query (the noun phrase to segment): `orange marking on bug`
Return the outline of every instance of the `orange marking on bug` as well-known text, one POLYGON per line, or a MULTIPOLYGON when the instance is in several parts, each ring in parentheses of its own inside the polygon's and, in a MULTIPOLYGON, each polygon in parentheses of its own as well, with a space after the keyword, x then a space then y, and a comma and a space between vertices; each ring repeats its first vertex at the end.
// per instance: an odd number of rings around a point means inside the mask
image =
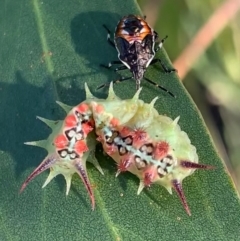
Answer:
POLYGON ((122 34, 120 32, 119 36, 124 38, 125 39, 129 42, 132 43, 130 42, 134 42, 139 41, 140 42, 150 33, 145 32, 144 33, 138 34, 137 34, 134 36, 133 36, 122 34))
POLYGON ((132 16, 127 16, 123 18, 122 19, 117 26, 116 32, 115 33, 116 37, 120 37, 125 39, 129 42, 133 42, 137 41, 142 42, 143 39, 148 35, 152 35, 152 30, 151 28, 145 20, 140 17, 136 16, 134 16, 135 21, 139 21, 140 26, 132 26, 134 28, 130 29, 132 30, 126 29, 128 24, 126 24, 126 20, 130 17, 131 20, 134 17, 132 16))
POLYGON ((74 147, 75 151, 79 154, 83 154, 84 152, 88 151, 88 148, 85 142, 86 141, 81 140, 79 141, 77 141, 74 147))
POLYGON ((68 141, 66 137, 64 136, 66 135, 61 134, 57 136, 54 140, 54 144, 56 148, 61 149, 65 148, 68 144, 68 141))
POLYGON ((154 152, 154 158, 157 159, 161 159, 165 156, 166 156, 169 150, 169 144, 167 142, 163 141, 162 142, 158 142, 155 147, 154 152))
POLYGON ((77 125, 77 121, 75 116, 73 115, 68 115, 65 119, 65 125, 66 127, 71 128, 77 125))

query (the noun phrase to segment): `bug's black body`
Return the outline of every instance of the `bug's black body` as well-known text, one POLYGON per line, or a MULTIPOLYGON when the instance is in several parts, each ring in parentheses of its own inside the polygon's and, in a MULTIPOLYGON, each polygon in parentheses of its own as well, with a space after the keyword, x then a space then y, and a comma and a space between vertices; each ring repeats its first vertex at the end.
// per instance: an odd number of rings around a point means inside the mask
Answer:
MULTIPOLYGON (((143 76, 148 66, 157 62, 158 61, 160 62, 165 72, 171 72, 176 70, 174 69, 168 70, 161 61, 160 59, 154 59, 155 53, 161 48, 165 38, 159 43, 155 50, 156 39, 158 38, 158 34, 152 29, 144 19, 138 16, 133 15, 129 15, 122 18, 117 25, 114 36, 114 43, 110 38, 110 30, 104 25, 108 32, 108 36, 107 38, 110 44, 116 48, 118 52, 118 57, 120 61, 114 61, 110 62, 108 66, 103 66, 109 68, 114 64, 125 64, 115 69, 116 71, 123 70, 128 68, 132 73, 132 77, 123 78, 115 82, 123 81, 132 78, 136 79, 136 89, 140 89, 140 83, 143 78, 149 82, 166 91, 173 96, 173 94, 164 88, 158 85, 152 81, 143 76)), ((102 85, 98 88, 104 87, 106 85, 102 85)))
POLYGON ((154 56, 155 53, 152 49, 152 43, 149 37, 146 37, 141 43, 137 41, 131 44, 124 39, 120 38, 116 40, 115 40, 117 48, 119 52, 118 56, 121 61, 132 73, 137 85, 137 89, 139 88, 140 82, 143 77, 146 70, 146 69, 154 56))

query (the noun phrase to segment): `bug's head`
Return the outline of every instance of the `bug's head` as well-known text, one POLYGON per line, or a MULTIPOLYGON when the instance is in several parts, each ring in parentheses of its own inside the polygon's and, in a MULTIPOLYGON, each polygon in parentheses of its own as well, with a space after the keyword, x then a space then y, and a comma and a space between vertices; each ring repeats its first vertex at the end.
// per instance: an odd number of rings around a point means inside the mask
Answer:
POLYGON ((127 28, 131 30, 131 32, 137 32, 141 29, 142 29, 141 21, 139 21, 139 19, 134 15, 130 15, 126 17, 124 21, 125 28, 127 28))

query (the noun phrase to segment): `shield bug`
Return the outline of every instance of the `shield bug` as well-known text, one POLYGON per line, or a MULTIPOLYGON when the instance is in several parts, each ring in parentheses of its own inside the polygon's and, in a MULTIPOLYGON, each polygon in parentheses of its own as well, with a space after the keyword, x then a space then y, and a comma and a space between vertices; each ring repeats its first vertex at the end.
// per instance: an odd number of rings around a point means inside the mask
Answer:
MULTIPOLYGON (((132 76, 128 77, 122 77, 121 79, 114 81, 114 83, 121 82, 132 78, 136 80, 136 89, 139 89, 140 87, 141 80, 144 79, 150 83, 167 92, 172 96, 175 97, 170 91, 144 76, 146 70, 148 66, 159 62, 166 73, 170 73, 176 71, 175 69, 168 69, 164 64, 159 58, 154 58, 157 51, 162 48, 164 42, 167 36, 160 41, 158 41, 158 35, 156 31, 148 25, 144 18, 137 16, 133 15, 129 15, 124 17, 119 21, 115 30, 114 41, 111 40, 110 35, 111 33, 105 24, 103 27, 108 31, 107 38, 109 44, 117 49, 119 61, 112 61, 107 65, 102 65, 100 66, 110 69, 112 65, 119 64, 123 64, 114 70, 117 71, 128 69, 132 72, 132 76)), ((106 86, 108 84, 104 84, 100 86, 97 88, 99 89, 106 86)))

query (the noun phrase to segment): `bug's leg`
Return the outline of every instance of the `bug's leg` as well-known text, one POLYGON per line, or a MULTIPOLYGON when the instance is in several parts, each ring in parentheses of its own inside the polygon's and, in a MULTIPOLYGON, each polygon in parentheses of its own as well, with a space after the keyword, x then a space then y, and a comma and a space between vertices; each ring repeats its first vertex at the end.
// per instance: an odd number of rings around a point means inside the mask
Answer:
MULTIPOLYGON (((122 64, 122 62, 120 61, 112 61, 111 63, 110 61, 108 65, 100 64, 100 66, 105 68, 109 69, 115 64, 122 64)), ((117 72, 118 71, 127 69, 128 68, 124 65, 122 65, 118 67, 113 70, 117 72)))
POLYGON ((115 72, 119 71, 127 69, 129 69, 124 65, 120 66, 114 70, 117 71, 115 72))
POLYGON ((113 61, 109 62, 109 64, 108 65, 100 64, 100 66, 105 68, 109 69, 113 66, 112 65, 118 64, 122 64, 122 62, 117 60, 118 61, 113 61))
POLYGON ((154 63, 160 62, 161 65, 165 73, 170 73, 178 71, 177 70, 173 68, 174 69, 168 69, 164 63, 163 63, 161 59, 157 58, 155 58, 155 60, 154 58, 150 64, 151 65, 156 64, 154 63))
MULTIPOLYGON (((156 50, 155 48, 155 52, 159 51, 162 47, 164 42, 168 37, 167 34, 158 44, 156 50)), ((158 35, 154 30, 155 35, 155 39, 157 39, 158 35)))
POLYGON ((154 85, 159 88, 166 92, 173 97, 176 98, 176 96, 171 92, 165 88, 163 86, 159 85, 153 81, 145 77, 144 78, 144 79, 153 85, 154 85))
POLYGON ((107 40, 110 45, 115 48, 115 44, 114 43, 111 39, 110 36, 111 32, 106 25, 103 25, 103 26, 107 31, 108 32, 107 36, 107 40))
POLYGON ((117 80, 113 81, 113 84, 116 84, 122 82, 126 80, 132 79, 132 76, 128 77, 123 77, 117 80))
MULTIPOLYGON (((155 42, 157 43, 159 42, 156 42, 158 38, 158 34, 155 30, 154 32, 155 42)), ((156 53, 156 50, 155 51, 156 53)))
MULTIPOLYGON (((123 77, 117 80, 113 81, 113 84, 116 84, 124 81, 133 78, 131 77, 123 77)), ((106 83, 104 84, 103 84, 98 87, 97 86, 97 90, 103 88, 110 85, 108 84, 110 83, 106 83)))
MULTIPOLYGON (((156 58, 155 59, 154 58, 150 64, 151 65, 155 64, 156 62, 160 62, 161 65, 163 69, 166 73, 171 73, 177 71, 176 69, 168 69, 165 65, 161 60, 162 59, 156 58)), ((164 41, 168 38, 167 34, 158 44, 156 50, 155 48, 155 52, 159 51, 163 46, 164 41)), ((154 31, 155 37, 156 40, 158 38, 158 34, 154 31)))

